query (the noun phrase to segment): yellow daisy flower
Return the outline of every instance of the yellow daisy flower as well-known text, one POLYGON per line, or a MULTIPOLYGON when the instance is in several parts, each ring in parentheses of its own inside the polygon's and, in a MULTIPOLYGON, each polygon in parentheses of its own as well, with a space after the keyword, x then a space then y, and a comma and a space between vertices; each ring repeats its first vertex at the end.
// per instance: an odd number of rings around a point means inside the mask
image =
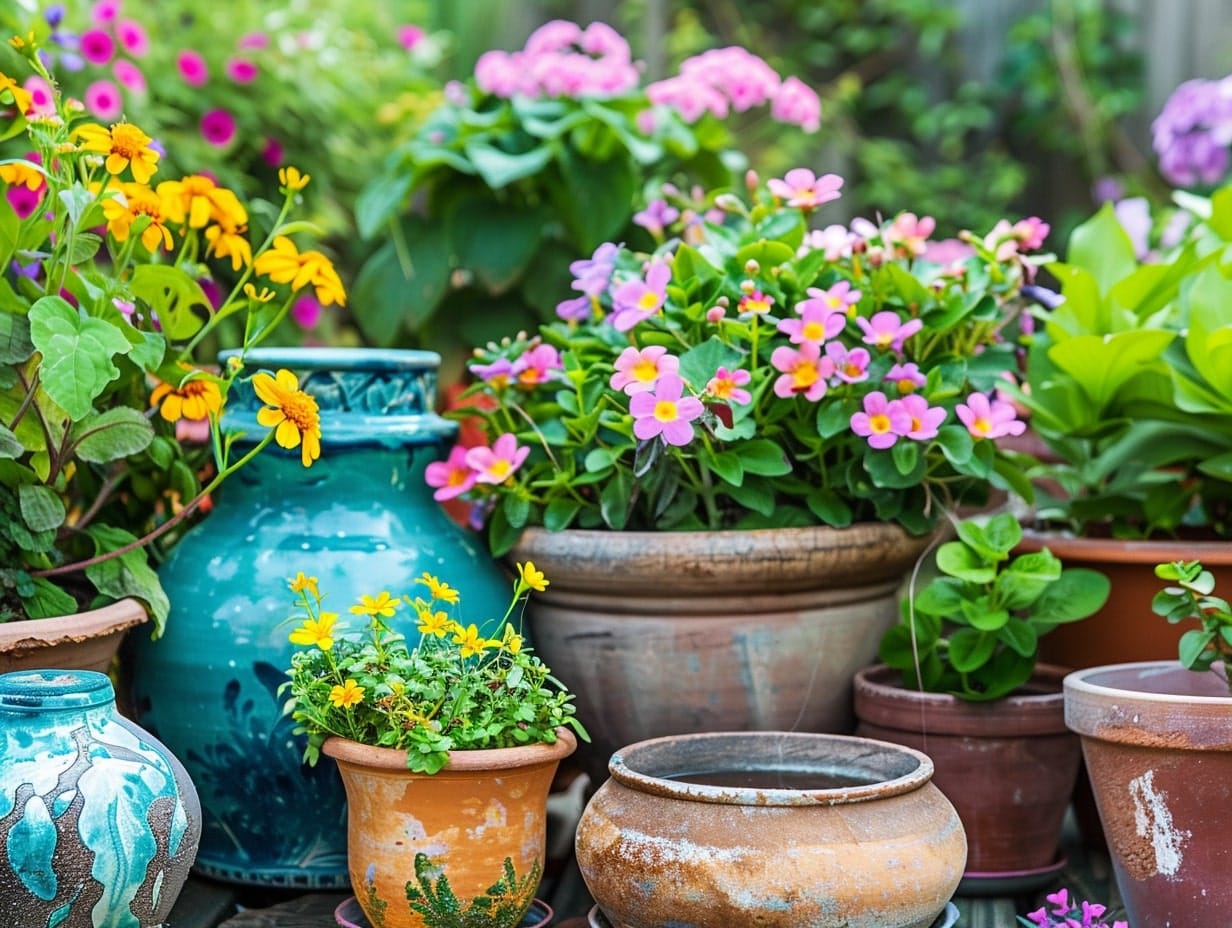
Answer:
POLYGON ((311 576, 307 576, 300 570, 295 578, 289 581, 289 586, 291 591, 297 593, 307 589, 315 599, 320 599, 320 595, 318 589, 318 578, 311 576))
POLYGON ((35 165, 27 161, 20 160, 15 162, 6 164, 0 164, 0 180, 11 187, 25 186, 30 192, 36 192, 42 187, 45 181, 44 176, 35 165))
POLYGON ((418 610, 419 619, 418 630, 424 636, 430 635, 441 638, 456 631, 458 627, 456 622, 450 619, 444 611, 433 611, 427 608, 418 610))
POLYGON ((303 190, 307 185, 310 179, 311 175, 303 174, 294 166, 288 166, 280 169, 278 173, 280 184, 289 190, 296 191, 303 190))
POLYGON ((523 564, 518 562, 517 567, 519 575, 519 586, 524 590, 534 590, 540 592, 545 591, 549 583, 543 572, 539 571, 530 560, 523 564))
POLYGON ((289 639, 292 644, 319 647, 323 652, 332 649, 334 629, 338 616, 335 612, 321 612, 318 619, 307 618, 303 624, 291 632, 289 639))
POLYGON ((142 216, 149 217, 149 223, 141 233, 141 242, 152 254, 162 248, 171 251, 174 247, 174 238, 170 230, 165 226, 160 200, 155 192, 143 185, 126 183, 121 186, 121 196, 111 196, 104 199, 102 204, 108 232, 119 242, 125 242, 129 237, 133 223, 142 216))
POLYGON ((453 631, 452 642, 458 645, 461 657, 466 658, 472 656, 482 655, 488 649, 500 646, 500 642, 487 639, 481 636, 476 625, 473 623, 465 628, 459 626, 453 631))
POLYGON ((350 708, 361 703, 365 692, 364 687, 358 686, 353 679, 347 679, 344 685, 336 685, 332 687, 329 696, 330 701, 336 708, 350 708))
POLYGON ((451 587, 448 583, 441 581, 429 572, 425 572, 414 582, 427 586, 433 599, 455 605, 459 604, 460 598, 459 591, 451 587))
POLYGON ((398 599, 394 598, 386 591, 382 591, 376 598, 366 595, 361 595, 359 603, 351 607, 349 611, 354 614, 361 615, 392 617, 402 602, 398 599))
POLYGON ((106 155, 105 169, 112 175, 120 175, 126 167, 131 170, 133 178, 140 184, 147 184, 156 171, 160 153, 149 147, 152 139, 136 126, 126 122, 113 124, 109 130, 97 124, 86 124, 75 130, 72 136, 79 140, 79 150, 106 155))
MULTIPOLYGON (((0 95, 7 91, 12 94, 13 104, 20 114, 25 114, 31 107, 33 98, 31 93, 23 88, 16 80, 0 71, 0 95)), ((11 42, 15 40, 20 41, 20 37, 15 37, 11 42)), ((14 47, 21 47, 16 45, 14 47)))
POLYGON ((210 178, 203 175, 189 175, 178 180, 164 181, 158 185, 157 192, 164 201, 164 209, 171 221, 181 224, 187 223, 190 228, 201 229, 212 221, 223 222, 234 227, 245 227, 248 221, 248 213, 234 193, 226 188, 220 187, 210 178))
POLYGON ((275 429, 275 441, 283 448, 302 446, 301 459, 303 466, 307 467, 320 456, 320 443, 321 435, 319 409, 315 399, 299 389, 298 379, 292 372, 282 369, 273 376, 263 372, 253 376, 252 385, 257 395, 267 406, 258 411, 257 420, 262 426, 275 429))
POLYGON ((346 299, 345 292, 340 279, 330 260, 320 252, 311 250, 300 252, 292 240, 285 236, 276 236, 271 248, 256 257, 253 266, 254 271, 276 283, 289 284, 294 292, 312 284, 318 301, 324 306, 336 304, 344 307, 346 299))
POLYGON ((219 414, 224 400, 219 386, 211 380, 199 378, 189 380, 177 387, 169 383, 159 383, 152 392, 150 398, 150 406, 158 406, 161 417, 168 422, 175 422, 181 419, 201 422, 219 414))
POLYGON ((512 625, 506 624, 503 631, 500 646, 509 653, 515 655, 520 653, 523 642, 523 638, 520 634, 516 633, 512 625))
MULTIPOLYGON (((237 272, 243 267, 251 265, 253 261, 252 248, 251 244, 243 234, 245 228, 222 222, 207 227, 204 233, 208 243, 206 251, 207 256, 214 256, 219 258, 230 257, 232 270, 237 272)), ((253 285, 246 283, 245 288, 253 285)))

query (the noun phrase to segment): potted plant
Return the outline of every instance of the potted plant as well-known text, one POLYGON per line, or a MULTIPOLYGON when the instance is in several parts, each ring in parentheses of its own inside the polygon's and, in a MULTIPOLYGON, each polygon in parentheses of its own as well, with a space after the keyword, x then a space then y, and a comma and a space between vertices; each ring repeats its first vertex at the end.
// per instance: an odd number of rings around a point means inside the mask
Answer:
POLYGON ((1076 925, 1082 928, 1129 928, 1128 921, 1116 920, 1109 924, 1106 917, 1109 908, 1103 904, 1084 900, 1071 899, 1069 892, 1065 887, 1045 896, 1045 904, 1024 916, 1018 916, 1017 922, 1026 928, 1071 928, 1076 925))
MULTIPOLYGON (((148 135, 126 121, 105 126, 83 119, 80 104, 54 93, 51 110, 39 108, 15 78, 0 73, 0 136, 23 139, 29 153, 0 160, 0 269, 0 552, 0 670, 28 660, 32 665, 105 669, 124 629, 152 617, 156 637, 161 631, 169 605, 151 563, 221 483, 272 442, 301 448, 305 467, 317 456, 319 429, 266 421, 250 446, 236 454, 216 429, 229 389, 246 371, 242 353, 267 337, 287 312, 295 293, 311 286, 323 301, 342 303, 346 297, 327 257, 295 246, 290 212, 309 179, 290 167, 280 173, 282 206, 261 238, 249 231, 250 211, 233 193, 201 174, 155 182, 160 153, 148 135), (196 355, 217 340, 233 338, 242 352, 236 363, 217 371, 202 366, 196 355), (219 268, 232 275, 229 293, 216 293, 219 268), (43 648, 62 641, 74 652, 50 656, 43 648), (89 640, 98 634, 107 640, 100 650, 89 640)), ((17 37, 12 43, 36 76, 55 88, 33 42, 17 37)), ((277 406, 302 403, 297 385, 280 374, 277 406)), ((267 372, 253 380, 259 392, 275 381, 267 372)))
POLYGON ((1169 585, 1155 594, 1151 610, 1171 623, 1195 623, 1179 638, 1178 660, 1108 664, 1072 672, 1064 681, 1066 723, 1081 736, 1083 753, 1117 882, 1131 924, 1224 924, 1232 915, 1232 891, 1221 876, 1229 849, 1228 834, 1210 808, 1227 797, 1232 771, 1232 686, 1228 661, 1232 654, 1232 607, 1216 594, 1216 577, 1195 560, 1157 564, 1155 574, 1169 585))
POLYGON ((1079 766, 1080 746, 1065 725, 1061 668, 1037 664, 1039 640, 1059 625, 1084 619, 1104 604, 1110 590, 1107 577, 1086 568, 1065 568, 1048 549, 1011 556, 1023 534, 1015 515, 1001 513, 985 521, 966 520, 956 523, 957 539, 940 545, 935 554, 936 577, 903 598, 901 621, 883 636, 878 654, 885 663, 861 670, 855 677, 855 712, 860 721, 857 733, 923 750, 935 761, 937 786, 954 802, 968 836, 967 891, 1013 882, 1023 888, 1047 879, 1065 864, 1058 853, 1062 824, 1079 766))
POLYGON ((289 585, 298 595, 302 622, 289 636, 298 645, 289 670, 287 711, 308 737, 304 759, 314 765, 322 752, 336 759, 348 793, 349 872, 360 905, 373 925, 407 928, 484 923, 495 928, 515 928, 531 904, 544 864, 547 795, 559 761, 570 754, 586 732, 574 714, 572 697, 524 642, 516 610, 533 590, 545 590, 549 580, 530 562, 519 565, 509 606, 490 638, 475 624, 459 621, 460 590, 425 572, 416 595, 365 594, 349 612, 368 618, 364 631, 345 636, 334 612, 324 611, 316 579, 299 574, 289 585), (401 632, 398 612, 404 608, 414 617, 401 632))

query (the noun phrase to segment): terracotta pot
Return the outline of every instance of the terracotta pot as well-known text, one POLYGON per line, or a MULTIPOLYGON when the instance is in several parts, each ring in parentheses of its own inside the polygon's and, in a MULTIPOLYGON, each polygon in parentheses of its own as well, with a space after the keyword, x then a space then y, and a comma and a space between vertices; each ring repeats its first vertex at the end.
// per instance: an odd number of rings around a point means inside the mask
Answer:
POLYGON ((476 906, 490 907, 490 928, 517 928, 531 905, 544 867, 547 797, 559 762, 577 747, 573 733, 561 728, 555 745, 539 744, 513 748, 451 752, 448 766, 432 776, 406 770, 406 752, 368 746, 340 738, 327 739, 322 751, 336 759, 348 797, 348 872, 360 906, 371 923, 385 928, 430 928, 449 910, 466 912, 476 906))
POLYGON ((764 928, 927 928, 942 911, 960 880, 967 851, 962 826, 952 805, 931 782, 932 763, 924 754, 899 746, 851 736, 761 731, 684 735, 653 739, 621 749, 610 761, 611 776, 588 803, 577 828, 576 855, 579 868, 590 893, 614 928, 659 928, 666 925, 714 928, 755 925, 764 928))
POLYGON ((525 612, 536 651, 575 695, 578 714, 594 741, 578 755, 596 785, 606 777, 608 757, 623 745, 658 736, 720 730, 792 729, 849 733, 854 726, 850 687, 854 673, 874 659, 881 634, 896 621, 898 586, 930 539, 911 537, 895 525, 870 523, 839 530, 825 527, 719 532, 623 532, 528 529, 509 557, 516 561, 532 560, 549 578, 551 586, 531 599, 525 612))
POLYGON ((956 805, 969 844, 966 877, 969 881, 1018 879, 1029 873, 1045 871, 1057 862, 1063 821, 1079 766, 1081 748, 1077 737, 1066 729, 1062 685, 1064 669, 1041 665, 1021 694, 985 703, 965 701, 947 694, 917 692, 903 686, 899 671, 880 665, 858 672, 854 685, 857 734, 907 746, 926 753, 936 766, 932 782, 956 805))
POLYGON ((0 673, 20 670, 51 669, 107 671, 127 630, 148 621, 148 615, 143 605, 135 599, 125 598, 102 608, 60 617, 4 623, 0 623, 0 673))
POLYGON ((1111 582, 1111 594, 1102 609, 1083 620, 1058 626, 1039 642, 1041 660, 1077 670, 1099 664, 1175 659, 1180 634, 1197 623, 1170 624, 1151 611, 1152 597, 1165 584, 1154 576, 1154 566, 1163 562, 1200 559, 1215 575, 1218 589, 1232 589, 1232 542, 1143 541, 1077 537, 1054 533, 1025 531, 1019 551, 1038 551, 1045 546, 1068 567, 1089 567, 1103 572, 1111 582))
POLYGON ((1232 699, 1224 682, 1213 673, 1190 672, 1173 660, 1093 667, 1070 674, 1064 681, 1066 722, 1079 735, 1120 892, 1131 925, 1180 927, 1232 925, 1232 882, 1228 878, 1228 863, 1232 858, 1232 834, 1225 818, 1232 796, 1232 699))

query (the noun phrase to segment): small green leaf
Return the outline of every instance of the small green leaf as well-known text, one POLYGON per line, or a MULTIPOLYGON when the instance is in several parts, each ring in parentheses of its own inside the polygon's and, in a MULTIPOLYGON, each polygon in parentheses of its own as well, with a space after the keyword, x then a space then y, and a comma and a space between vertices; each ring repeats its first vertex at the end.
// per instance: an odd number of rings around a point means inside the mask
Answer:
MULTIPOLYGON (((86 568, 85 574, 102 594, 115 600, 130 596, 140 600, 146 605, 154 625, 152 637, 157 638, 162 635, 169 609, 169 602, 156 574, 149 563, 146 549, 139 547, 86 568)), ((95 543, 95 556, 119 550, 137 539, 129 533, 117 528, 92 524, 86 530, 95 543)))
POLYGON ((744 469, 740 456, 733 451, 728 450, 718 453, 709 459, 709 468, 726 483, 739 487, 743 483, 744 475, 744 469))
POLYGON ((154 437, 154 431, 146 417, 136 410, 128 407, 117 407, 76 423, 70 432, 70 441, 76 444, 76 455, 83 460, 95 463, 103 463, 141 452, 149 446, 154 437))
POLYGON ((17 459, 23 454, 25 450, 19 439, 7 426, 0 424, 0 459, 17 459))
POLYGON ((212 305, 199 283, 182 268, 169 265, 139 264, 134 271, 130 284, 133 294, 150 305, 158 315, 164 334, 174 340, 189 339, 203 326, 204 320, 212 311, 212 305))
POLYGON ((581 503, 574 499, 563 497, 559 497, 552 500, 545 509, 544 520, 544 527, 549 531, 559 531, 568 528, 576 514, 581 508, 581 503))
POLYGON ((29 619, 51 618, 74 614, 79 611, 78 604, 73 597, 46 578, 33 578, 33 593, 22 597, 22 604, 29 619))
POLYGON ((791 465, 781 447, 774 442, 764 439, 758 439, 745 442, 736 447, 744 472, 764 476, 781 476, 791 472, 791 465))
POLYGON ((628 471, 622 469, 615 471, 612 478, 602 490, 600 496, 600 511, 605 524, 613 530, 623 529, 628 519, 630 506, 631 478, 628 471))
POLYGON ((971 673, 983 666, 992 656, 996 647, 997 635, 970 628, 963 628, 958 630, 950 637, 948 655, 953 668, 961 673, 971 673))
POLYGON ((28 317, 10 312, 0 312, 0 364, 19 364, 29 359, 34 352, 35 348, 30 336, 30 323, 28 317))
POLYGON ((996 566, 981 560, 977 552, 961 542, 947 542, 938 549, 936 557, 937 566, 943 573, 971 583, 982 584, 992 583, 996 577, 996 566))
POLYGON ((518 180, 539 173, 553 158, 553 147, 539 146, 522 153, 507 153, 485 142, 474 140, 465 145, 465 153, 481 178, 493 190, 501 189, 518 180))
POLYGON ((1178 656, 1181 664, 1188 669, 1201 669, 1209 662, 1203 661, 1203 656, 1209 646, 1215 640, 1215 632, 1203 629, 1192 629, 1185 632, 1180 638, 1178 645, 1178 656))
POLYGON ((1038 647, 1038 633, 1035 627, 1028 622, 1012 619, 1001 629, 999 639, 1021 657, 1034 658, 1038 647))
POLYGON ((64 505, 59 495, 50 487, 39 484, 22 484, 18 489, 20 508, 23 521, 33 532, 41 532, 58 529, 63 523, 66 515, 64 505))

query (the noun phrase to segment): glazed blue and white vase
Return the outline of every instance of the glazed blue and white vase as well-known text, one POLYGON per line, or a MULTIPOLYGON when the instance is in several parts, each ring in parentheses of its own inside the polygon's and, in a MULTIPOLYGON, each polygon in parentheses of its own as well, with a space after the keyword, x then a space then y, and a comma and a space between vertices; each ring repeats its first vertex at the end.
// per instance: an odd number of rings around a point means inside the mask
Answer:
MULTIPOLYGON (((244 360, 247 371, 290 369, 320 407, 322 455, 309 469, 302 466, 299 449, 285 450, 272 443, 223 485, 213 510, 178 543, 158 572, 172 604, 162 639, 131 636, 126 656, 132 675, 129 697, 139 720, 181 756, 201 794, 204 822, 196 869, 209 877, 237 883, 308 888, 347 888, 345 794, 334 764, 326 760, 311 768, 302 764, 303 742, 284 713, 286 673, 294 647, 288 640, 298 609, 287 582, 299 572, 317 578, 328 610, 340 613, 339 629, 361 632, 365 618, 347 613, 361 595, 415 593, 415 579, 428 571, 462 591, 461 613, 469 623, 502 617, 513 589, 478 537, 454 523, 434 499, 423 478, 426 465, 445 456, 458 427, 433 412, 438 354, 419 351, 299 348, 250 350, 244 360)), ((261 403, 244 380, 229 395, 223 428, 254 444, 268 431, 255 421, 261 403)), ((403 609, 404 633, 417 635, 409 609, 403 609)))
POLYGON ((151 735, 117 713, 113 687, 106 674, 84 670, 35 670, 0 674, 0 924, 25 928, 149 928, 163 924, 189 873, 197 849, 201 820, 196 790, 178 760, 151 735))

